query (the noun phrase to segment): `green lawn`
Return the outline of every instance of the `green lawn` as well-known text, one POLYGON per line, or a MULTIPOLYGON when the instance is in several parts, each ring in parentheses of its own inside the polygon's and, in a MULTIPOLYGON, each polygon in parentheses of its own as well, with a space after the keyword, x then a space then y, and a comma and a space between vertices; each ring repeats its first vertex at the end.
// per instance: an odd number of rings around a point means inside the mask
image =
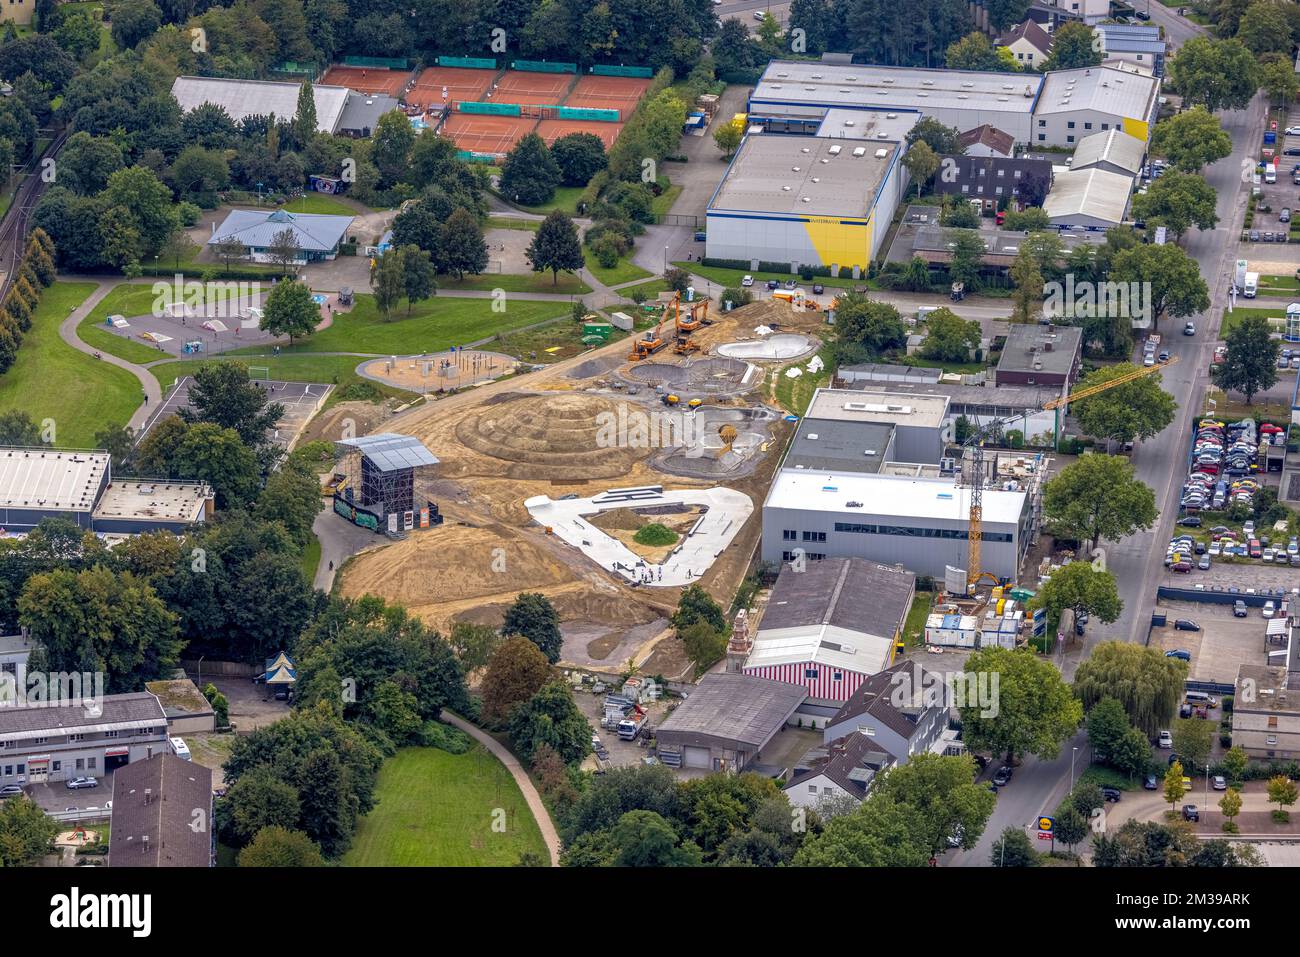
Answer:
POLYGON ((678 196, 682 191, 683 187, 679 185, 671 185, 651 201, 651 211, 657 219, 669 213, 678 196))
POLYGON ((58 325, 96 289, 93 283, 58 282, 45 290, 13 366, 0 377, 0 412, 15 410, 26 412, 39 425, 46 417, 55 420, 55 445, 79 449, 93 447, 95 433, 109 426, 124 426, 144 398, 137 379, 130 373, 74 349, 59 338, 58 325))
POLYGON ((405 748, 386 761, 380 771, 375 792, 377 806, 361 821, 352 848, 342 859, 343 866, 512 866, 525 851, 549 858, 539 828, 515 782, 505 767, 477 743, 467 754, 457 755, 433 748, 405 748), (498 811, 504 811, 505 832, 493 830, 498 811))
POLYGON ((301 213, 335 215, 356 216, 357 212, 353 207, 346 205, 328 195, 312 192, 304 195, 286 204, 281 208, 291 213, 301 213))
MULTIPOLYGON (((585 187, 558 187, 550 201, 539 206, 525 206, 521 205, 517 207, 528 212, 544 215, 558 209, 570 216, 576 215, 576 205, 579 198, 584 191, 585 187)), ((509 202, 514 202, 510 198, 503 195, 502 198, 509 202)))
POLYGON ((824 364, 823 371, 815 375, 806 372, 806 367, 811 360, 811 356, 783 367, 778 371, 776 383, 776 397, 781 406, 790 412, 800 416, 805 413, 814 393, 817 388, 829 385, 834 365, 831 347, 825 346, 818 352, 824 364), (793 378, 785 376, 786 370, 793 367, 799 367, 805 370, 800 376, 793 378))
POLYGON ((302 569, 309 584, 314 582, 316 574, 321 558, 321 542, 314 536, 304 550, 302 557, 302 569))
MULTIPOLYGON (((214 361, 240 361, 246 364, 267 367, 272 378, 281 381, 327 383, 343 388, 354 383, 363 382, 377 389, 385 395, 408 400, 415 397, 413 393, 386 386, 358 376, 354 370, 363 359, 353 356, 324 356, 306 353, 262 357, 240 356, 218 356, 201 359, 178 360, 159 364, 149 369, 165 393, 181 377, 194 374, 200 365, 214 361)), ((333 397, 326 405, 333 404, 333 397)))
POLYGON ((589 248, 584 247, 584 257, 587 269, 593 274, 598 281, 607 286, 612 286, 640 279, 650 278, 654 274, 636 265, 626 258, 620 258, 618 262, 614 267, 607 269, 599 265, 596 258, 589 248))
POLYGON ((488 216, 486 224, 487 228, 491 228, 527 231, 536 231, 540 225, 540 221, 520 219, 503 216, 488 216))
POLYGON ((924 631, 926 620, 931 611, 933 597, 931 593, 917 591, 905 620, 902 635, 902 639, 910 646, 924 644, 924 631))
POLYGON ((1260 275, 1259 280, 1259 292, 1270 293, 1295 294, 1300 291, 1300 280, 1293 276, 1260 275))
POLYGON ((521 274, 486 273, 477 276, 467 275, 458 281, 449 276, 438 278, 439 288, 454 290, 466 290, 489 291, 499 288, 507 292, 545 293, 571 295, 582 295, 592 292, 591 288, 577 274, 561 272, 556 278, 549 271, 521 274))
MULTIPOLYGON (((408 316, 404 300, 393 310, 391 319, 385 322, 377 308, 372 294, 358 294, 352 312, 335 315, 332 326, 291 347, 282 347, 281 354, 344 352, 385 355, 392 354, 413 354, 441 350, 479 340, 495 334, 567 314, 570 310, 569 303, 504 299, 502 312, 493 312, 494 300, 439 297, 417 304, 408 316)), ((236 354, 255 354, 260 347, 240 349, 236 354)))
POLYGON ((1238 297, 1238 305, 1231 313, 1225 308, 1219 334, 1219 339, 1225 339, 1234 326, 1247 316, 1258 316, 1281 320, 1285 320, 1285 308, 1265 308, 1244 307, 1240 304, 1248 300, 1238 297))

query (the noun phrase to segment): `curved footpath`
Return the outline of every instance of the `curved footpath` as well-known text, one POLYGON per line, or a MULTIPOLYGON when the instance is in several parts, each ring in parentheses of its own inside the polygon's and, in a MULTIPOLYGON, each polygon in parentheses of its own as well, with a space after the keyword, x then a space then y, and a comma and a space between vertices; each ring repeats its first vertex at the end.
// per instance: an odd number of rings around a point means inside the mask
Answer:
POLYGON ((449 723, 463 731, 484 745, 510 772, 520 789, 537 823, 548 848, 552 867, 559 867, 560 839, 547 810, 538 792, 517 758, 499 742, 482 730, 444 708, 441 716, 449 723))

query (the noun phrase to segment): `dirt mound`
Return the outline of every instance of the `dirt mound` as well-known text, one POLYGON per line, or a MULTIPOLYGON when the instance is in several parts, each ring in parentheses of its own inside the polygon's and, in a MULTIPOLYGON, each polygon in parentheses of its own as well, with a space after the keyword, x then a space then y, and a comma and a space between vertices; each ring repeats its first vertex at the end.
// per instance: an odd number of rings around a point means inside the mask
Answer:
POLYGON ((622 508, 599 513, 589 519, 591 524, 605 531, 622 530, 637 531, 649 521, 628 508, 622 508))
POLYGON ((299 440, 299 444, 317 440, 336 441, 347 436, 362 436, 378 430, 379 426, 389 417, 390 413, 386 404, 360 401, 343 401, 316 415, 299 440))
POLYGON ((455 438, 464 446, 483 455, 506 463, 504 470, 496 469, 494 474, 516 479, 616 478, 627 474, 635 462, 645 457, 649 450, 603 447, 600 440, 601 414, 617 415, 617 405, 610 400, 588 395, 572 394, 521 397, 510 403, 465 416, 454 427, 455 438))

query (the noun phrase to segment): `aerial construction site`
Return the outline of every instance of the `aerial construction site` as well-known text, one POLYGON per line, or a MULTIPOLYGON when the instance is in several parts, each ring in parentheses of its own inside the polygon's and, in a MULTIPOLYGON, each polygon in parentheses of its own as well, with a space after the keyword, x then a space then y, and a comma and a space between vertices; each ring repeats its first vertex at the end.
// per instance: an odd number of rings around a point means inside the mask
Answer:
POLYGON ((792 427, 774 398, 776 378, 817 351, 828 328, 822 315, 773 299, 724 313, 712 312, 709 301, 689 302, 666 301, 657 326, 556 364, 432 401, 390 423, 393 429, 416 436, 439 460, 429 492, 439 503, 445 522, 440 528, 383 544, 352 559, 341 576, 344 595, 371 593, 402 603, 444 631, 459 619, 498 625, 505 608, 521 591, 542 591, 561 614, 564 664, 619 674, 632 664, 647 673, 679 676, 690 666, 667 624, 684 586, 698 583, 726 606, 751 565, 762 529, 758 514, 792 427), (650 536, 637 534, 648 525, 663 526, 650 536))

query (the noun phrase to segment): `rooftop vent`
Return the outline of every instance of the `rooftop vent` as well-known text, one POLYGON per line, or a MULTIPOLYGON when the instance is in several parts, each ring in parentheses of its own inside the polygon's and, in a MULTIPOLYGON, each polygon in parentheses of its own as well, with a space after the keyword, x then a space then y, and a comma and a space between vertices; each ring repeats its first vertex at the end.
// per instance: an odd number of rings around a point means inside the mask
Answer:
POLYGON ((866 151, 864 147, 858 147, 853 149, 853 156, 858 157, 864 156, 866 151))
POLYGON ((897 113, 887 113, 886 118, 891 120, 899 118, 897 113))
POLYGON ((888 150, 882 148, 875 151, 875 157, 879 159, 885 159, 888 155, 888 150))
POLYGON ((830 147, 828 151, 832 156, 839 155, 843 147, 837 144, 830 147))

